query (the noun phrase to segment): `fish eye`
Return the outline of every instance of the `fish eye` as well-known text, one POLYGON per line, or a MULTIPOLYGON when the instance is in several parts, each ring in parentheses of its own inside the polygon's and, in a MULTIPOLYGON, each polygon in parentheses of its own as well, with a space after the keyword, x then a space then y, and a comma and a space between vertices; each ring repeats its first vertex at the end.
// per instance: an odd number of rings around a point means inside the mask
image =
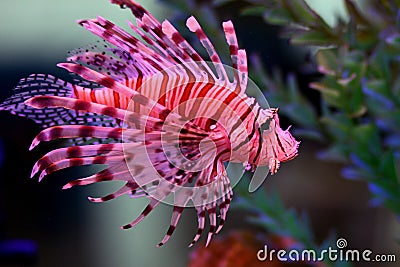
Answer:
POLYGON ((272 118, 271 118, 267 120, 259 126, 259 128, 261 132, 265 131, 269 131, 270 130, 272 118))

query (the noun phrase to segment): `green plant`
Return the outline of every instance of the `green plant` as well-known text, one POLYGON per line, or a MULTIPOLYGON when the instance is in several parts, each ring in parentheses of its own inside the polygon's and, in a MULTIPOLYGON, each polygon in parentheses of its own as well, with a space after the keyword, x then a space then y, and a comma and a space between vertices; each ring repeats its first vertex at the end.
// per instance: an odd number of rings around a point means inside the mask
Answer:
POLYGON ((299 90, 293 77, 289 76, 287 82, 264 74, 260 65, 253 61, 255 67, 266 85, 268 98, 281 108, 282 113, 304 129, 300 133, 301 135, 325 142, 330 147, 321 154, 324 159, 341 161, 347 164, 342 173, 348 179, 361 179, 366 181, 373 196, 371 203, 375 205, 383 205, 398 215, 400 211, 400 185, 396 165, 400 160, 400 79, 398 75, 400 68, 400 20, 399 13, 400 1, 388 1, 382 0, 364 2, 364 11, 352 1, 346 0, 345 5, 349 16, 348 20, 339 19, 338 23, 331 27, 303 1, 276 0, 274 1, 248 1, 252 4, 244 10, 243 14, 261 14, 268 23, 283 26, 283 36, 290 38, 291 44, 313 46, 315 51, 315 60, 319 71, 324 76, 317 82, 310 83, 310 87, 319 91, 322 99, 320 115, 316 112, 313 106, 299 90))

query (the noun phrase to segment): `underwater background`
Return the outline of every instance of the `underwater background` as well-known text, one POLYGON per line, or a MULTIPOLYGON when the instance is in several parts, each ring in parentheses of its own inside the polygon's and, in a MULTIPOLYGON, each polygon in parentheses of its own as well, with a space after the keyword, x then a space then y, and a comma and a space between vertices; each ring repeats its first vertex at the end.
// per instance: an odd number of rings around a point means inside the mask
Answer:
MULTIPOLYGON (((92 203, 87 200, 87 196, 100 196, 119 186, 107 183, 61 191, 62 186, 80 173, 76 169, 66 170, 48 177, 39 183, 34 179, 29 179, 32 166, 39 157, 49 150, 48 144, 29 152, 30 142, 41 129, 34 122, 0 111, 0 266, 94 266, 98 267, 113 266, 123 267, 134 266, 202 266, 204 259, 209 259, 208 264, 217 263, 236 248, 237 254, 227 266, 241 266, 240 258, 252 257, 256 260, 256 253, 269 240, 295 240, 290 234, 297 231, 295 225, 293 231, 283 231, 289 225, 287 221, 277 221, 276 225, 281 224, 282 234, 277 230, 269 232, 262 225, 250 223, 251 211, 239 207, 230 211, 223 231, 214 238, 208 252, 204 252, 204 239, 194 248, 187 247, 196 231, 195 212, 191 208, 184 211, 179 227, 169 242, 161 248, 154 247, 168 228, 172 207, 164 205, 155 210, 143 223, 130 230, 120 230, 120 226, 130 221, 138 215, 146 204, 145 200, 125 197, 101 204, 92 203), (253 250, 239 247, 252 247, 245 242, 256 243, 253 250), (222 243, 224 237, 231 241, 222 243), (232 246, 236 242, 242 245, 232 246)), ((277 174, 268 177, 264 184, 268 196, 278 194, 285 207, 307 215, 311 231, 308 236, 318 244, 330 238, 334 241, 339 237, 345 238, 352 249, 370 249, 376 253, 396 254, 399 262, 399 234, 398 213, 381 205, 371 205, 371 187, 363 180, 343 179, 343 168, 348 163, 322 159, 321 151, 330 141, 326 139, 322 142, 300 137, 301 144, 298 157, 283 165, 277 174)), ((11 95, 11 91, 20 79, 32 73, 48 73, 67 80, 72 80, 66 72, 56 67, 57 62, 63 62, 69 50, 88 45, 98 39, 76 24, 76 20, 101 15, 127 30, 126 20, 133 20, 131 13, 110 4, 108 0, 34 1, 5 1, 0 2, 0 101, 11 95)), ((298 87, 317 111, 321 107, 319 92, 308 87, 308 83, 320 80, 322 76, 318 71, 312 49, 290 45, 287 39, 278 38, 281 27, 268 25, 257 13, 247 16, 240 16, 241 1, 230 1, 213 8, 211 2, 193 1, 139 1, 160 20, 168 19, 179 29, 185 29, 184 36, 189 36, 189 31, 183 27, 186 19, 195 11, 207 18, 211 27, 204 27, 211 39, 216 35, 222 35, 222 21, 232 19, 239 38, 239 42, 249 55, 258 54, 268 74, 289 77, 295 77, 298 82, 298 87)), ((324 1, 322 5, 317 5, 319 1, 307 1, 326 18, 327 22, 334 24, 336 14, 345 18, 344 4, 340 1, 324 1)), ((292 124, 294 129, 301 127, 287 115, 282 123, 284 128, 292 124)), ((266 96, 271 107, 284 108, 269 95, 266 87, 266 96)), ((352 266, 381 266, 356 261, 352 266)), ((398 263, 386 263, 382 266, 397 266, 398 263)), ((303 223, 308 220, 299 215, 298 219, 303 223)), ((247 187, 248 180, 244 179, 241 186, 247 187)), ((249 78, 256 74, 249 69, 249 78)), ((268 266, 265 262, 255 266, 268 266)), ((276 211, 282 211, 282 207, 277 206, 276 211)), ((280 263, 274 266, 287 266, 280 263)), ((256 83, 262 88, 266 85, 256 83)), ((240 195, 234 189, 235 196, 240 195)))

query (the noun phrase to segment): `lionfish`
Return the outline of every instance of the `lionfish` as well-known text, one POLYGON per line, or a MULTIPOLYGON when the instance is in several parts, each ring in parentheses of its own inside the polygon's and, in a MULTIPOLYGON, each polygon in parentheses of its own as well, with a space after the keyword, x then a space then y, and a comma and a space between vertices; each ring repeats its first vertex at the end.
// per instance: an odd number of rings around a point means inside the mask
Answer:
POLYGON ((246 169, 253 171, 259 166, 268 166, 270 173, 274 174, 282 162, 296 157, 299 144, 287 130, 281 130, 276 108, 262 109, 255 99, 245 94, 248 78, 246 51, 239 48, 232 21, 222 23, 231 58, 231 73, 227 72, 212 44, 193 15, 187 21, 187 28, 196 35, 211 60, 209 65, 167 19, 161 23, 140 5, 131 0, 112 0, 110 2, 130 9, 136 18, 136 25, 128 22, 135 35, 131 34, 99 16, 95 19, 77 21, 80 25, 105 41, 101 47, 77 50, 63 63, 56 65, 67 70, 80 79, 79 83, 70 83, 46 74, 35 74, 21 80, 11 96, 0 105, 0 109, 34 120, 45 128, 33 140, 30 151, 41 142, 64 138, 71 140, 70 146, 55 149, 40 158, 33 167, 31 178, 39 173, 39 181, 49 174, 68 167, 100 164, 106 167, 92 175, 69 182, 62 189, 105 181, 117 180, 126 182, 118 191, 100 198, 88 198, 94 202, 103 202, 124 195, 149 198, 149 203, 137 218, 121 228, 131 228, 143 220, 152 210, 169 196, 173 194, 173 208, 170 226, 159 246, 167 242, 174 231, 184 208, 192 205, 196 209, 198 220, 198 230, 190 246, 196 243, 202 234, 208 214, 210 224, 206 246, 214 234, 219 232, 224 224, 233 193, 224 163, 230 162, 243 163, 246 169), (97 142, 86 142, 89 138, 97 142))

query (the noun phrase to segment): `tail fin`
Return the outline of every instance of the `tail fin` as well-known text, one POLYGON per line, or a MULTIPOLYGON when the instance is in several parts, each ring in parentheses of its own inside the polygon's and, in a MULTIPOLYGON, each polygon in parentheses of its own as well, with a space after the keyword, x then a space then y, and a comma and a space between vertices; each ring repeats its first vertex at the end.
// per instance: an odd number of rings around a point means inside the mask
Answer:
POLYGON ((18 85, 14 89, 14 94, 8 98, 2 103, 0 105, 0 110, 6 110, 15 115, 29 118, 46 128, 51 126, 63 124, 76 116, 75 111, 58 107, 54 108, 40 109, 35 109, 24 104, 25 101, 35 96, 42 95, 54 96, 73 97, 73 85, 69 83, 50 75, 44 74, 33 74, 28 77, 21 79, 18 85))

